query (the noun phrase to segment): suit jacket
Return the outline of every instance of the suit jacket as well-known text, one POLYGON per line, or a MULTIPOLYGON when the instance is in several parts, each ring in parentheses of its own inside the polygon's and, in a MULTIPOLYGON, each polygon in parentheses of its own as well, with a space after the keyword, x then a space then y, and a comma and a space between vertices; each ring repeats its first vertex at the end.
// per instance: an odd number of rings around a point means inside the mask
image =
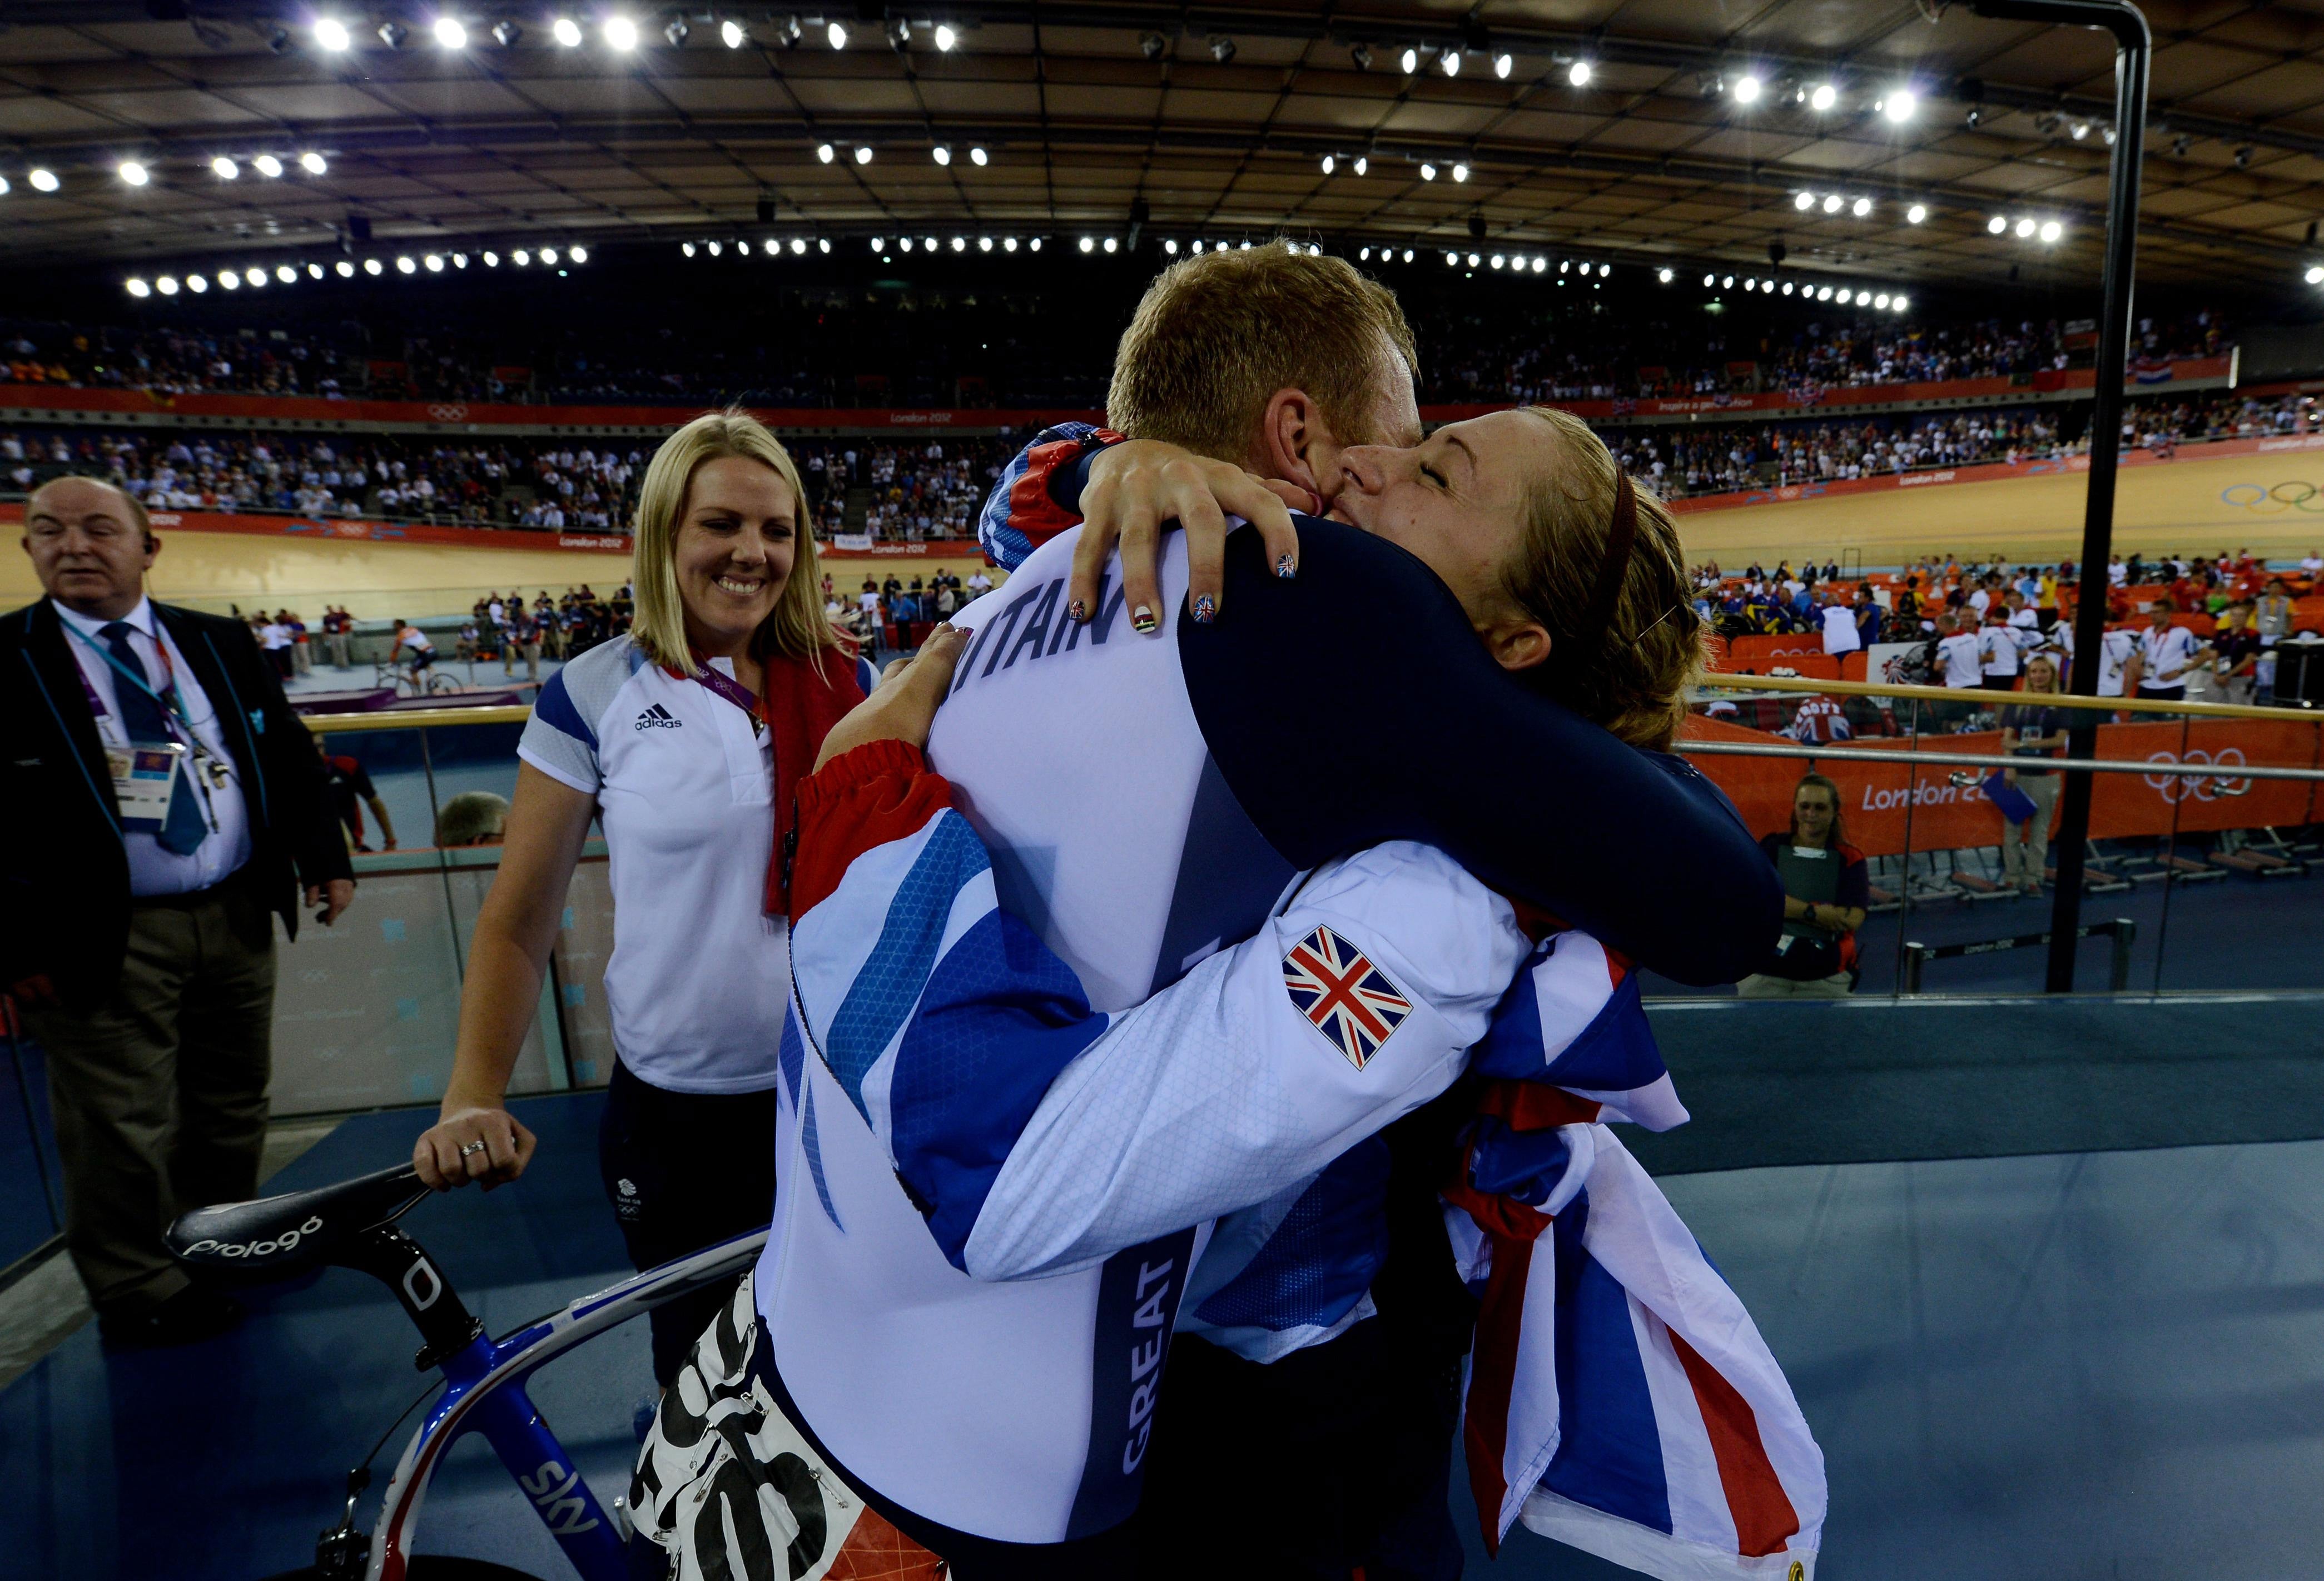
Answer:
MULTIPOLYGON (((0 618, 0 717, 7 730, 0 774, 0 988, 45 972, 69 1006, 99 1002, 115 988, 125 952, 131 896, 128 862, 102 743, 60 617, 46 599, 0 618)), ((247 804, 253 850, 248 867, 239 873, 296 937, 300 885, 352 877, 348 853, 322 790, 321 768, 305 722, 289 706, 275 674, 242 621, 155 602, 152 610, 217 710, 247 804)))

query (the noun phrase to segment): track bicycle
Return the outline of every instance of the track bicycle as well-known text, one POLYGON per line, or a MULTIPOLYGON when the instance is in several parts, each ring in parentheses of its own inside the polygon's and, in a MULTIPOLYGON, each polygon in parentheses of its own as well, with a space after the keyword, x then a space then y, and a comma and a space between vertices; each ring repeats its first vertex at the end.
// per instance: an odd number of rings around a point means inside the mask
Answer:
POLYGON ((327 1186, 186 1213, 171 1225, 165 1236, 172 1255, 188 1268, 241 1285, 284 1281, 326 1266, 352 1268, 386 1283, 421 1335, 417 1370, 439 1370, 445 1383, 405 1448, 386 1489, 376 1531, 358 1529, 355 1510, 371 1478, 367 1462, 349 1474, 345 1516, 318 1541, 314 1581, 422 1581, 430 1567, 423 1558, 414 1568, 413 1547, 429 1484, 454 1442, 470 1432, 484 1436, 583 1581, 628 1581, 628 1512, 619 1499, 611 1513, 601 1504, 526 1393, 530 1376, 547 1362, 632 1318, 752 1266, 767 1236, 762 1227, 624 1280, 495 1339, 468 1310, 429 1254, 396 1223, 430 1192, 408 1163, 327 1186))

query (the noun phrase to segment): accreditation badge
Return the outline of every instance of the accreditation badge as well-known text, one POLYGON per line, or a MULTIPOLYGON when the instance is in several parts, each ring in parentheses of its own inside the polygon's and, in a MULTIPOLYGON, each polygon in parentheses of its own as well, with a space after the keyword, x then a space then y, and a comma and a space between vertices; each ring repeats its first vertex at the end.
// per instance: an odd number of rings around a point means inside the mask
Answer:
POLYGON ((124 832, 158 835, 162 827, 185 761, 185 749, 176 742, 134 742, 123 747, 107 747, 106 752, 124 832))

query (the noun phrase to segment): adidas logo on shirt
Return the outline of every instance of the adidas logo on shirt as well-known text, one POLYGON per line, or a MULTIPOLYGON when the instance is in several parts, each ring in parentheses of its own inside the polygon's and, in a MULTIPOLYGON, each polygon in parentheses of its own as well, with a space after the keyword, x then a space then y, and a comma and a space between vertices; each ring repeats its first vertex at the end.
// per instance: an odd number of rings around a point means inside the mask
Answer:
POLYGON ((655 703, 637 716, 633 728, 638 731, 659 728, 682 728, 683 721, 670 713, 665 706, 655 703))

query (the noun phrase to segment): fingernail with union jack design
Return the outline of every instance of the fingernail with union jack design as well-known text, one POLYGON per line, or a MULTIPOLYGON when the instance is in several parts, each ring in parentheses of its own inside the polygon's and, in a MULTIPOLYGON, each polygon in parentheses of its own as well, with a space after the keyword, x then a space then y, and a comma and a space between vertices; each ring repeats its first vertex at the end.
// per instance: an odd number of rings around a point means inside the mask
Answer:
POLYGON ((1067 613, 1070 620, 1076 623, 1086 623, 1088 618, 1086 605, 1084 600, 1076 598, 1070 602, 1067 608, 1067 613))
POLYGON ((1275 569, 1276 575, 1281 579, 1294 579, 1296 574, 1296 566, 1295 557, 1290 554, 1286 553, 1278 556, 1275 569))
POLYGON ((1159 622, 1150 606, 1141 603, 1131 611, 1131 623, 1134 630, 1142 634, 1150 634, 1158 629, 1159 622))
POLYGON ((1192 617, 1197 623, 1211 624, 1215 617, 1216 602, 1211 594, 1204 593, 1194 597, 1192 607, 1192 617))

